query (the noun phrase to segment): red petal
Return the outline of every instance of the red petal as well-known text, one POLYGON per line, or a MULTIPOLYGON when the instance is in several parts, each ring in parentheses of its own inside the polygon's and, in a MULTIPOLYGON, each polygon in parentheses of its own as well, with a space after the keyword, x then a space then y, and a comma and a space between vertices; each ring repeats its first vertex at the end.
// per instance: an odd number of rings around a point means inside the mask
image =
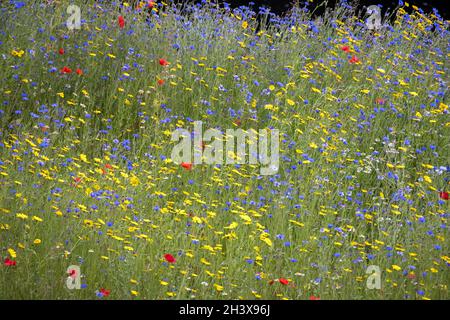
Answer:
POLYGON ((173 263, 177 260, 170 254, 165 254, 164 257, 166 260, 167 261, 170 263, 173 263))
POLYGON ((445 200, 449 200, 449 193, 447 192, 440 192, 439 194, 440 198, 445 200))
POLYGON ((192 164, 190 163, 183 162, 182 161, 181 166, 187 170, 191 170, 192 168, 192 164))

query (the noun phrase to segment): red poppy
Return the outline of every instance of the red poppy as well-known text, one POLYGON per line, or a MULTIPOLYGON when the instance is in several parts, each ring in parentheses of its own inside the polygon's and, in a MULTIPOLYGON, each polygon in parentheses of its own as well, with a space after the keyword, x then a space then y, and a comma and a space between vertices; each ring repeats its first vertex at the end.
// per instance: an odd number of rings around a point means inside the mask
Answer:
POLYGON ((102 167, 102 174, 107 174, 108 172, 108 170, 112 170, 113 168, 111 164, 105 164, 104 170, 102 167))
POLYGON ((234 122, 235 125, 240 126, 242 123, 243 122, 239 119, 236 119, 234 122))
POLYGON ((317 297, 313 295, 312 294, 309 298, 309 300, 320 300, 320 297, 317 296, 317 297))
POLYGON ((181 166, 187 170, 191 170, 193 165, 192 164, 192 163, 183 162, 182 161, 181 166))
POLYGON ((73 70, 66 66, 61 69, 61 73, 68 74, 66 73, 71 73, 72 71, 73 70))
POLYGON ((353 64, 355 63, 358 63, 359 61, 359 60, 356 56, 352 56, 352 58, 348 61, 353 64))
POLYGON ((104 168, 100 169, 102 170, 102 174, 104 175, 108 173, 108 170, 112 170, 112 166, 110 164, 106 164, 104 168))
POLYGON ((65 50, 62 48, 59 49, 59 54, 62 55, 65 53, 65 50))
POLYGON ((160 85, 162 85, 166 82, 162 79, 160 79, 156 82, 160 85))
POLYGON ((159 64, 162 66, 166 66, 170 63, 168 61, 162 58, 160 59, 159 60, 159 64))
POLYGON ((149 8, 153 8, 153 7, 155 3, 154 1, 148 1, 148 6, 149 8))
POLYGON ((125 20, 123 16, 119 16, 118 18, 118 22, 119 26, 121 29, 124 28, 125 24, 125 20))
POLYGON ((16 266, 16 261, 12 260, 8 258, 7 257, 4 261, 4 265, 7 266, 16 266))
POLYGON ((175 263, 176 261, 176 259, 170 254, 165 254, 164 257, 167 262, 171 263, 175 263))
POLYGON ((289 283, 289 281, 288 280, 284 278, 280 278, 279 281, 280 283, 284 285, 288 285, 289 283))
POLYGON ((105 297, 109 296, 110 292, 111 291, 103 288, 102 287, 99 291, 101 292, 99 293, 102 293, 104 297, 105 297))
POLYGON ((83 71, 82 70, 78 68, 77 70, 76 68, 76 73, 79 75, 83 75, 83 71))
POLYGON ((440 192, 439 195, 441 199, 445 200, 449 200, 449 193, 447 192, 440 192))
POLYGON ((350 50, 349 46, 343 46, 342 45, 341 50, 345 52, 349 52, 350 50))

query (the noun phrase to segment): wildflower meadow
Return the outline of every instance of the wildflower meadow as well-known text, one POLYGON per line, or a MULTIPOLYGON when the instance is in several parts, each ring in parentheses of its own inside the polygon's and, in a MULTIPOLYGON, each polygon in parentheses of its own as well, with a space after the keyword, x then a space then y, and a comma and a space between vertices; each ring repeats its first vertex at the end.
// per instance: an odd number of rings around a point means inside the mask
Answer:
POLYGON ((309 6, 295 6, 281 17, 259 6, 233 8, 207 0, 196 3, 165 1, 23 1, 1 1, 0 20, 0 299, 271 299, 292 300, 362 299, 449 299, 450 120, 449 113, 449 23, 436 12, 426 12, 404 1, 375 27, 344 0, 318 20, 309 6), (174 161, 179 139, 186 141, 182 161, 174 161), (226 147, 232 132, 247 134, 241 141, 226 147), (265 162, 261 154, 265 145, 273 158, 265 162), (201 122, 204 134, 194 131, 194 123, 201 122), (275 139, 261 143, 263 133, 275 139), (216 132, 214 140, 204 132, 216 132))

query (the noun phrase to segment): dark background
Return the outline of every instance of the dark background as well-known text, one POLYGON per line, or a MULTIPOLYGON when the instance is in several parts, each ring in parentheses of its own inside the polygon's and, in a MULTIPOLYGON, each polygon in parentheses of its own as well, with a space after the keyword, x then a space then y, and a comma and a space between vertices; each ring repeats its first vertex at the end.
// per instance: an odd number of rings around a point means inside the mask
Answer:
MULTIPOLYGON (((221 2, 228 2, 233 8, 242 5, 247 5, 251 2, 254 2, 253 8, 257 8, 261 6, 270 7, 272 11, 278 14, 282 14, 291 7, 292 0, 252 0, 231 0, 227 1, 218 1, 221 2)), ((445 19, 449 19, 449 14, 450 0, 429 0, 425 1, 411 0, 403 0, 403 2, 409 3, 410 7, 405 9, 409 12, 412 11, 411 5, 415 5, 427 12, 432 12, 433 7, 434 8, 438 9, 439 14, 445 19)), ((359 8, 366 6, 382 4, 382 14, 389 8, 391 13, 398 5, 398 0, 361 0, 357 1, 348 0, 348 3, 359 8), (355 4, 355 2, 359 3, 355 4)), ((325 0, 314 0, 309 6, 310 8, 314 8, 314 6, 323 2, 325 0)), ((328 0, 328 7, 334 7, 334 4, 339 1, 333 0, 328 0)), ((302 5, 305 1, 299 0, 302 5)), ((319 13, 324 11, 322 10, 318 10, 319 13)))

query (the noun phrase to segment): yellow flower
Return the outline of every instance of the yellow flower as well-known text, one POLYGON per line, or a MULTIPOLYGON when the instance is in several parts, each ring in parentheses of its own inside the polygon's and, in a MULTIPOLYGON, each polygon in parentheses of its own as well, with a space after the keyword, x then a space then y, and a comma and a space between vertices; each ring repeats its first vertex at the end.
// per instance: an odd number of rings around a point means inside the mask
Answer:
POLYGON ((242 27, 243 29, 247 29, 248 25, 248 22, 247 21, 243 21, 242 23, 242 27))
POLYGON ((85 154, 80 154, 80 160, 86 163, 88 162, 87 157, 85 154))
POLYGON ((292 99, 287 99, 286 102, 291 106, 295 105, 295 101, 291 100, 292 99))
POLYGON ((28 215, 21 213, 17 213, 16 216, 21 219, 23 220, 28 219, 28 215))
POLYGON ((42 241, 40 239, 36 239, 32 242, 36 245, 42 244, 41 243, 42 241))
POLYGON ((432 179, 428 176, 425 175, 423 178, 426 182, 431 184, 432 183, 432 179))
POLYGON ((134 290, 131 290, 131 294, 134 296, 138 296, 139 294, 140 293, 134 290))
POLYGON ((202 219, 198 218, 200 217, 194 216, 192 219, 193 222, 199 224, 201 224, 203 222, 202 219))
POLYGON ((13 50, 11 51, 11 55, 12 55, 16 57, 20 57, 18 58, 22 57, 25 52, 23 51, 25 50, 15 51, 17 50, 13 50))
POLYGON ((42 222, 43 220, 43 219, 37 216, 33 216, 32 220, 39 222, 42 222))
POLYGON ((94 224, 92 220, 86 219, 82 222, 87 226, 92 227, 94 224))
POLYGON ((272 246, 272 242, 269 238, 267 233, 262 233, 260 237, 260 240, 264 242, 269 246, 272 246))

